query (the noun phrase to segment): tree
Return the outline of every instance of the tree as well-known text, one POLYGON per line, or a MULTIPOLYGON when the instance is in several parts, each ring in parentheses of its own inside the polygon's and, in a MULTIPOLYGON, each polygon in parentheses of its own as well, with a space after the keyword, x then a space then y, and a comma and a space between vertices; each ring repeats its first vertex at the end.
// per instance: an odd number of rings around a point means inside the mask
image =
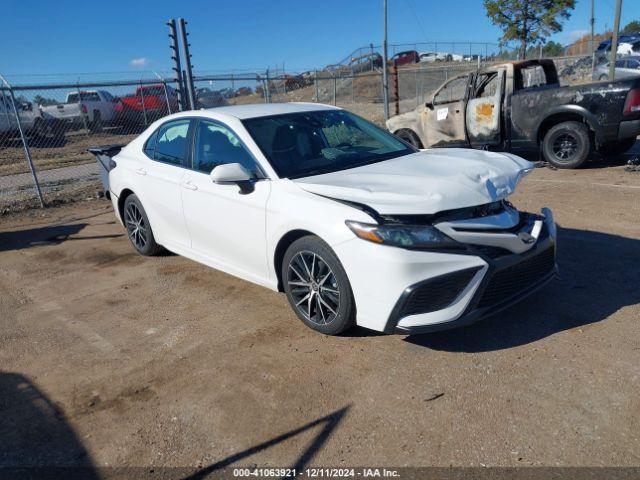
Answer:
POLYGON ((575 0, 484 0, 484 4, 488 18, 504 32, 501 40, 503 44, 514 40, 520 42, 519 55, 521 59, 526 58, 527 46, 545 41, 549 35, 562 30, 561 20, 568 19, 575 6, 575 0))
POLYGON ((635 20, 630 22, 620 31, 620 34, 630 34, 639 33, 640 31, 640 21, 635 20))

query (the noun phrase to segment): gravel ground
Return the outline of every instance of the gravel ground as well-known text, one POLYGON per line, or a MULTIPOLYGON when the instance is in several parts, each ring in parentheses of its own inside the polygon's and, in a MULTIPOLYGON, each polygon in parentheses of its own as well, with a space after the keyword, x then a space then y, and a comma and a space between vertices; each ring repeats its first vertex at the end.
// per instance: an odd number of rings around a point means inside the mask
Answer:
POLYGON ((104 199, 0 217, 0 428, 0 466, 20 464, 81 464, 91 466, 163 466, 203 468, 222 464, 284 466, 300 463, 337 466, 640 466, 640 269, 640 174, 612 167, 565 171, 536 169, 524 182, 512 201, 523 210, 551 206, 559 224, 559 277, 525 302, 471 327, 437 334, 410 336, 378 335, 360 328, 343 337, 326 337, 307 330, 289 309, 285 297, 174 255, 146 258, 136 255, 104 199))

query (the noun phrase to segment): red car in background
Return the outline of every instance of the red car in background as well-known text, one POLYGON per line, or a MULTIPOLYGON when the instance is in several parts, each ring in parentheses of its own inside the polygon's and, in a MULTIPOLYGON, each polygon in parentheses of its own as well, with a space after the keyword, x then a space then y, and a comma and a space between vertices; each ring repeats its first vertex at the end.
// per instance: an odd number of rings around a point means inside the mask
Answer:
POLYGON ((178 92, 170 86, 166 85, 166 92, 164 84, 153 84, 138 87, 134 93, 121 98, 121 107, 118 116, 122 123, 131 124, 137 124, 141 123, 148 124, 168 114, 177 112, 179 108, 178 92))
POLYGON ((390 63, 395 65, 400 66, 408 64, 419 63, 420 61, 419 54, 416 50, 406 51, 400 52, 396 54, 391 58, 390 63))

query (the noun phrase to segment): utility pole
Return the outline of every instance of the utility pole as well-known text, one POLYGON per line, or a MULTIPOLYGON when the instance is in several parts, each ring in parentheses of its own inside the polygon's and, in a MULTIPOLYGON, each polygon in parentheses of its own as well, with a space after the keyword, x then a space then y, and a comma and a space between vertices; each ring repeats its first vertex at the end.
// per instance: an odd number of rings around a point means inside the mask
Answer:
POLYGON ((592 75, 595 68, 595 55, 594 32, 595 19, 594 14, 594 0, 591 0, 591 10, 590 25, 591 29, 590 38, 590 47, 592 58, 592 75))
POLYGON ((192 72, 191 57, 189 50, 190 45, 187 40, 188 34, 186 31, 186 26, 187 22, 182 18, 179 18, 179 28, 182 41, 183 56, 185 65, 186 77, 185 76, 186 89, 188 93, 188 101, 190 109, 196 109, 196 98, 192 72))
POLYGON ((169 27, 169 36, 171 41, 170 46, 172 53, 171 57, 174 63, 172 70, 175 71, 178 88, 180 110, 186 110, 189 108, 187 99, 186 90, 184 87, 180 57, 176 25, 175 19, 171 19, 166 23, 169 27))
POLYGON ((383 36, 383 96, 384 114, 385 122, 389 117, 388 92, 388 78, 387 71, 388 53, 387 30, 387 19, 388 15, 387 0, 383 0, 383 15, 384 19, 383 36))
POLYGON ((614 82, 615 78, 615 67, 617 55, 618 38, 620 23, 622 0, 616 0, 616 7, 614 23, 613 36, 611 46, 611 50, 609 70, 609 80, 614 82))

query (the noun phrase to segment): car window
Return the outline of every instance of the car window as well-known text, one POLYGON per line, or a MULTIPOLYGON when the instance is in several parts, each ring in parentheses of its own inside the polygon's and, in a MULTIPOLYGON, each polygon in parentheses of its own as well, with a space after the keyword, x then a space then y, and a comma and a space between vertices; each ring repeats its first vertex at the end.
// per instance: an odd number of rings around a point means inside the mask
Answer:
POLYGON ((497 72, 491 72, 489 73, 481 74, 476 77, 474 88, 475 88, 475 98, 480 98, 493 97, 496 93, 498 86, 498 77, 497 72))
POLYGON ((450 103, 462 100, 465 94, 467 82, 467 76, 466 76, 453 79, 447 83, 438 91, 434 97, 434 104, 450 103))
POLYGON ((547 81, 544 69, 540 64, 531 66, 519 69, 519 89, 534 88, 546 85, 547 81))
POLYGON ((640 66, 640 62, 637 60, 628 60, 627 63, 627 68, 636 69, 640 66))
POLYGON ((617 60, 615 63, 616 68, 624 68, 625 66, 625 61, 623 60, 617 60))
POLYGON ((187 139, 190 121, 191 120, 178 120, 166 123, 159 128, 155 142, 154 159, 159 161, 176 165, 182 165, 186 156, 187 148, 187 139))
POLYGON ((254 158, 250 155, 243 145, 233 132, 223 125, 216 122, 201 120, 198 124, 196 134, 193 161, 193 169, 208 174, 217 166, 225 164, 238 163, 254 174, 258 172, 258 167, 255 162, 254 158))
POLYGON ((408 146, 391 134, 348 112, 341 110, 321 110, 260 117, 243 120, 245 126, 279 176, 289 178, 297 178, 344 170, 367 164, 375 163, 415 152, 414 148, 408 146))

